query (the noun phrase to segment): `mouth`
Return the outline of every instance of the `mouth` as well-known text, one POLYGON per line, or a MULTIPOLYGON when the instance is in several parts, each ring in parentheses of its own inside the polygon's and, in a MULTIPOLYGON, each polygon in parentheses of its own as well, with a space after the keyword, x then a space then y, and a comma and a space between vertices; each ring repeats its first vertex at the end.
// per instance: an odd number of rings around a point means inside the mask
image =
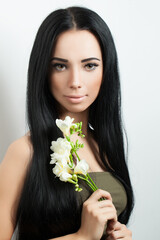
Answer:
POLYGON ((86 95, 67 95, 69 96, 65 96, 65 97, 69 102, 74 103, 79 103, 83 101, 86 97, 86 95))

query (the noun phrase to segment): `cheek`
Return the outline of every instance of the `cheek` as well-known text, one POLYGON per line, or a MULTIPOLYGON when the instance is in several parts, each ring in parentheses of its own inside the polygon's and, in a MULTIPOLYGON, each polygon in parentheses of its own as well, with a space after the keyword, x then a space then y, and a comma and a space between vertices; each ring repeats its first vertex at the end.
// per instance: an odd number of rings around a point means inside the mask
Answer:
POLYGON ((96 76, 90 80, 92 81, 89 82, 89 84, 88 89, 89 87, 90 91, 96 94, 98 94, 99 90, 101 86, 102 80, 102 75, 100 74, 97 76, 96 76))
POLYGON ((62 80, 58 78, 60 77, 55 76, 57 77, 53 76, 50 78, 50 88, 52 92, 52 93, 58 91, 59 89, 60 91, 63 85, 61 81, 62 80))

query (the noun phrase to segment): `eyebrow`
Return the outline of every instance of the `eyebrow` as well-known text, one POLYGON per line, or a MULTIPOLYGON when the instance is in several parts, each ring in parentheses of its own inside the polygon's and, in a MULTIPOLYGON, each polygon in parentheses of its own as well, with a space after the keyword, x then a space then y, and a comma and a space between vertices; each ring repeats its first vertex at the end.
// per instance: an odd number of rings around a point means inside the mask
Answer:
MULTIPOLYGON (((89 58, 88 58, 81 60, 82 63, 85 62, 92 60, 96 60, 100 61, 101 60, 95 57, 91 57, 89 58)), ((58 60, 64 62, 68 62, 68 60, 66 59, 61 58, 57 57, 53 57, 53 59, 52 57, 50 61, 54 60, 58 60)))

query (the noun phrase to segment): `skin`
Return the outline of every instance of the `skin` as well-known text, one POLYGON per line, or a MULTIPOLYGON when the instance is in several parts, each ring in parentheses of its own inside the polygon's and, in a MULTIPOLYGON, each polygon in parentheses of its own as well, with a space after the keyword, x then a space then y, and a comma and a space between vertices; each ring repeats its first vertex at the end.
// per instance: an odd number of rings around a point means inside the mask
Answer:
POLYGON ((106 232, 109 236, 108 235, 107 240, 114 240, 119 239, 128 240, 132 240, 132 232, 128 229, 127 228, 124 224, 121 224, 121 223, 117 221, 118 222, 113 223, 112 221, 112 226, 114 230, 110 231, 109 228, 108 228, 106 232))
MULTIPOLYGON (((78 152, 81 159, 83 154, 88 156, 88 162, 91 171, 103 171, 103 167, 99 163, 98 159, 94 151, 98 152, 98 148, 91 135, 87 132, 88 112, 90 106, 98 95, 102 80, 103 74, 103 64, 101 50, 98 42, 94 35, 85 30, 81 31, 75 29, 61 34, 59 37, 53 50, 51 58, 62 58, 67 60, 67 62, 55 59, 50 61, 49 75, 49 79, 50 90, 57 102, 57 107, 61 119, 64 119, 66 115, 74 118, 76 122, 83 121, 83 133, 87 136, 84 140, 85 147, 82 152, 78 152), (82 99, 77 99, 77 96, 83 96, 82 99), (97 59, 85 60, 92 57, 97 59)), ((14 222, 19 198, 23 185, 26 173, 27 167, 31 160, 33 152, 30 140, 30 136, 27 134, 14 142, 10 145, 4 158, 0 165, 0 233, 1 239, 10 240, 13 233, 15 226, 14 222)), ((117 217, 116 210, 113 204, 111 195, 107 192, 99 189, 90 196, 83 204, 81 223, 81 227, 76 233, 57 238, 54 239, 69 240, 99 240, 102 236, 105 223, 109 223, 107 228, 108 240, 113 240, 117 239, 132 240, 131 233, 127 228, 127 227, 117 221, 117 217), (99 201, 98 200, 103 197, 107 200, 99 201)))
POLYGON ((11 239, 15 226, 14 221, 15 223, 15 216, 17 208, 19 197, 22 189, 27 168, 29 161, 30 163, 32 152, 32 147, 30 143, 29 136, 28 137, 27 135, 22 137, 15 141, 9 146, 4 158, 0 165, 0 239, 3 240, 7 240, 11 239))
POLYGON ((95 36, 87 31, 81 31, 71 30, 61 34, 58 39, 53 51, 51 59, 49 80, 51 92, 58 103, 59 114, 62 119, 67 115, 74 117, 76 121, 83 120, 84 126, 83 130, 87 134, 86 128, 88 120, 88 114, 89 106, 91 105, 98 95, 102 80, 103 66, 102 56, 99 44, 95 36), (76 98, 69 98, 70 95, 75 97, 82 96, 83 99, 76 103, 76 98), (61 61, 53 58, 61 58, 67 60, 67 62, 61 61), (86 60, 89 58, 96 58, 92 60, 86 60))

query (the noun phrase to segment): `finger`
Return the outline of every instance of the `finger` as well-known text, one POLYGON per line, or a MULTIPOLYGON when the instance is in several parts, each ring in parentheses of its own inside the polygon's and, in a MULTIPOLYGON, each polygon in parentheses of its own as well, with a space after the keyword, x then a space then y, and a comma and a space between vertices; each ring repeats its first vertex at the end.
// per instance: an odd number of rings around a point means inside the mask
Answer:
POLYGON ((117 221, 110 220, 107 225, 106 233, 109 234, 114 230, 115 231, 116 230, 120 230, 121 228, 121 223, 117 221))
POLYGON ((112 237, 114 239, 121 239, 122 237, 122 239, 126 236, 124 232, 119 230, 117 231, 113 231, 110 233, 110 237, 112 237))
MULTIPOLYGON (((121 229, 123 225, 119 222, 118 221, 114 223, 114 229, 116 230, 120 230, 121 229)), ((124 224, 124 226, 125 226, 125 225, 124 224)))
POLYGON ((89 202, 93 201, 97 201, 102 198, 105 198, 112 201, 112 198, 109 192, 99 189, 95 191, 90 197, 87 201, 91 201, 89 202))
POLYGON ((112 233, 111 232, 115 230, 117 222, 118 221, 113 220, 109 220, 107 224, 106 234, 108 235, 112 233))
MULTIPOLYGON (((120 224, 120 228, 119 230, 115 230, 110 233, 110 237, 112 237, 114 239, 122 239, 120 238, 130 240, 132 239, 132 233, 124 224, 120 224)), ((117 224, 117 225, 119 229, 119 224, 117 224)))
POLYGON ((110 212, 110 208, 113 212, 114 210, 117 215, 117 213, 115 207, 111 201, 111 200, 96 201, 90 200, 91 201, 87 200, 83 203, 83 206, 86 210, 87 208, 89 212, 92 211, 96 211, 94 210, 100 211, 100 210, 104 211, 108 211, 109 210, 110 212))
POLYGON ((103 201, 98 201, 97 203, 99 208, 112 207, 114 208, 114 206, 111 200, 101 200, 103 201))
POLYGON ((107 221, 112 220, 114 222, 118 221, 117 220, 117 216, 116 212, 111 209, 109 209, 107 210, 102 213, 104 217, 106 220, 107 221))

